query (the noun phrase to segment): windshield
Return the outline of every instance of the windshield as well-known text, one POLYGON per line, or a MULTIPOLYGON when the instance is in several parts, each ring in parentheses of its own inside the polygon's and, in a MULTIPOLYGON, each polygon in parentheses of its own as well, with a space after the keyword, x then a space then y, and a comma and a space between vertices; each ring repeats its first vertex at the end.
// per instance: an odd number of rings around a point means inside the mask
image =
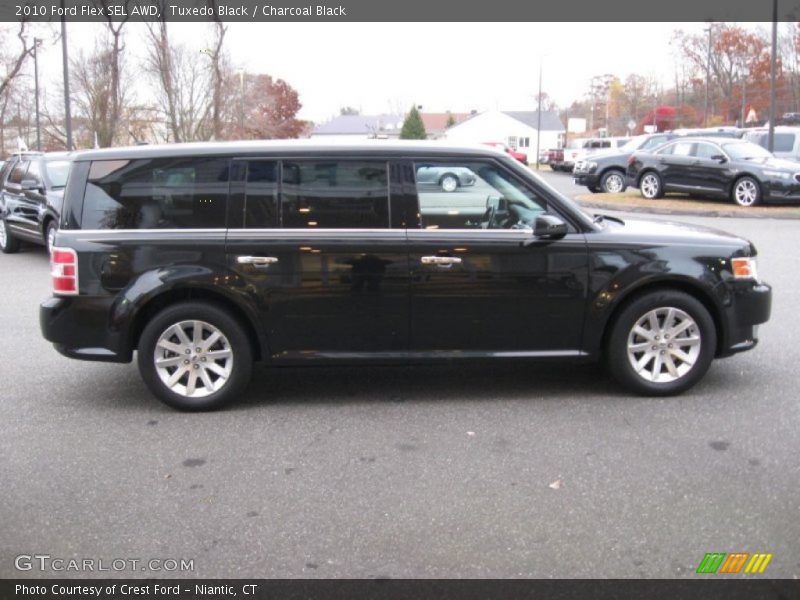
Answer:
POLYGON ((732 159, 745 160, 767 158, 771 158, 772 154, 760 146, 749 142, 739 142, 737 143, 732 143, 722 144, 722 148, 732 159))
POLYGON ((621 150, 627 152, 633 152, 640 148, 649 137, 648 135, 641 135, 630 139, 624 146, 622 146, 621 150))
POLYGON ((70 161, 49 161, 45 163, 45 169, 52 188, 61 188, 65 187, 70 166, 70 161))

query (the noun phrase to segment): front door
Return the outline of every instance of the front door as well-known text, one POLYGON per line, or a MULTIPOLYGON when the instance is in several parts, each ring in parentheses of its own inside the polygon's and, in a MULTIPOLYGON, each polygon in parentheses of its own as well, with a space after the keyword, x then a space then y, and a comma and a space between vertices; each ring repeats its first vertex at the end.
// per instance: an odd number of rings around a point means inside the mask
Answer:
POLYGON ((227 249, 229 264, 244 281, 246 291, 256 297, 272 359, 292 362, 321 358, 355 359, 380 357, 403 358, 408 344, 408 269, 406 235, 402 223, 392 222, 389 165, 386 160, 344 160, 335 157, 306 160, 235 160, 231 192, 232 228, 228 230, 227 249))
POLYGON ((518 356, 577 355, 580 347, 587 274, 587 250, 583 234, 575 232, 558 241, 524 244, 532 238, 531 228, 536 216, 545 212, 548 207, 542 196, 492 159, 425 163, 426 171, 436 167, 442 172, 455 173, 464 184, 453 191, 433 190, 423 184, 417 185, 420 219, 418 227, 408 229, 411 273, 411 326, 410 347, 412 356, 518 356))

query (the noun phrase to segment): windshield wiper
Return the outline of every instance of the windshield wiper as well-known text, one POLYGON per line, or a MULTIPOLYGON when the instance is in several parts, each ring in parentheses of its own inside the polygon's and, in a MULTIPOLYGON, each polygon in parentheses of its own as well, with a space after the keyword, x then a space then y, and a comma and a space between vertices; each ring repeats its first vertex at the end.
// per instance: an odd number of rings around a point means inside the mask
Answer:
POLYGON ((596 214, 595 216, 594 214, 593 222, 594 224, 598 224, 603 222, 605 218, 604 216, 600 214, 596 214))

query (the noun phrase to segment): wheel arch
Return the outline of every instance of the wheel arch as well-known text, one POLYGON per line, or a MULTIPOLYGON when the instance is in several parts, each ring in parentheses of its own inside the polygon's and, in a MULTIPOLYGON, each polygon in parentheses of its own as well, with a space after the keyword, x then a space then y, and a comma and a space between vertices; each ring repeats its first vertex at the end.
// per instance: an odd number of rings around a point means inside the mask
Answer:
POLYGON ((646 282, 629 290, 617 300, 611 309, 610 313, 604 324, 599 349, 605 355, 610 336, 623 310, 637 299, 646 294, 662 290, 677 291, 683 292, 699 301, 709 313, 714 323, 717 340, 715 351, 715 357, 725 346, 726 334, 722 312, 709 291, 696 284, 684 279, 663 279, 646 282))
POLYGON ((187 286, 171 288, 149 298, 138 307, 135 312, 128 330, 127 345, 132 352, 137 348, 143 331, 150 319, 163 309, 180 302, 187 301, 198 301, 207 302, 215 305, 230 313, 244 328, 253 353, 253 358, 257 361, 268 355, 268 351, 265 341, 260 338, 258 326, 252 315, 238 303, 228 296, 217 291, 202 287, 191 287, 187 286))
POLYGON ((744 177, 749 177, 755 181, 759 189, 760 195, 763 200, 764 190, 763 184, 761 181, 756 175, 748 171, 737 173, 737 174, 732 180, 727 189, 727 195, 728 199, 731 199, 735 185, 744 177))

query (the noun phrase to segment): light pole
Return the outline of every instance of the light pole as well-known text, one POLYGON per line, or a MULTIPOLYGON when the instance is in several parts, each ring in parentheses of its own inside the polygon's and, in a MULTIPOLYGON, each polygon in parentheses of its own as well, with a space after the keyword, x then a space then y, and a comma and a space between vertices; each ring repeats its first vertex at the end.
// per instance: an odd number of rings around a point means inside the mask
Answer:
POLYGON ((244 91, 244 77, 245 73, 243 68, 239 70, 240 82, 240 105, 239 124, 240 136, 243 140, 244 136, 244 91))
POLYGON ((540 55, 539 66, 538 95, 537 120, 536 147, 536 170, 539 171, 540 161, 540 138, 541 124, 542 102, 542 58, 540 55))
POLYGON ((770 96, 769 117, 768 150, 772 153, 774 149, 774 132, 776 112, 776 73, 777 51, 777 30, 778 8, 778 0, 773 0, 773 16, 772 29, 771 52, 770 77, 770 96))
POLYGON ((709 104, 709 98, 711 59, 712 33, 713 29, 713 23, 710 21, 706 30, 708 37, 706 72, 706 77, 703 122, 704 127, 707 127, 709 104))
POLYGON ((34 72, 35 94, 35 113, 36 129, 37 151, 41 151, 41 138, 40 117, 39 94, 38 60, 38 47, 40 40, 34 36, 33 40, 34 44, 34 72))
MULTIPOLYGON (((67 150, 73 150, 73 144, 70 101, 68 55, 67 42, 66 23, 65 16, 61 16, 61 23, 62 53, 64 89, 65 113, 65 120, 66 140, 67 150)), ((62 15, 65 15, 64 4, 64 0, 61 0, 62 15)))

